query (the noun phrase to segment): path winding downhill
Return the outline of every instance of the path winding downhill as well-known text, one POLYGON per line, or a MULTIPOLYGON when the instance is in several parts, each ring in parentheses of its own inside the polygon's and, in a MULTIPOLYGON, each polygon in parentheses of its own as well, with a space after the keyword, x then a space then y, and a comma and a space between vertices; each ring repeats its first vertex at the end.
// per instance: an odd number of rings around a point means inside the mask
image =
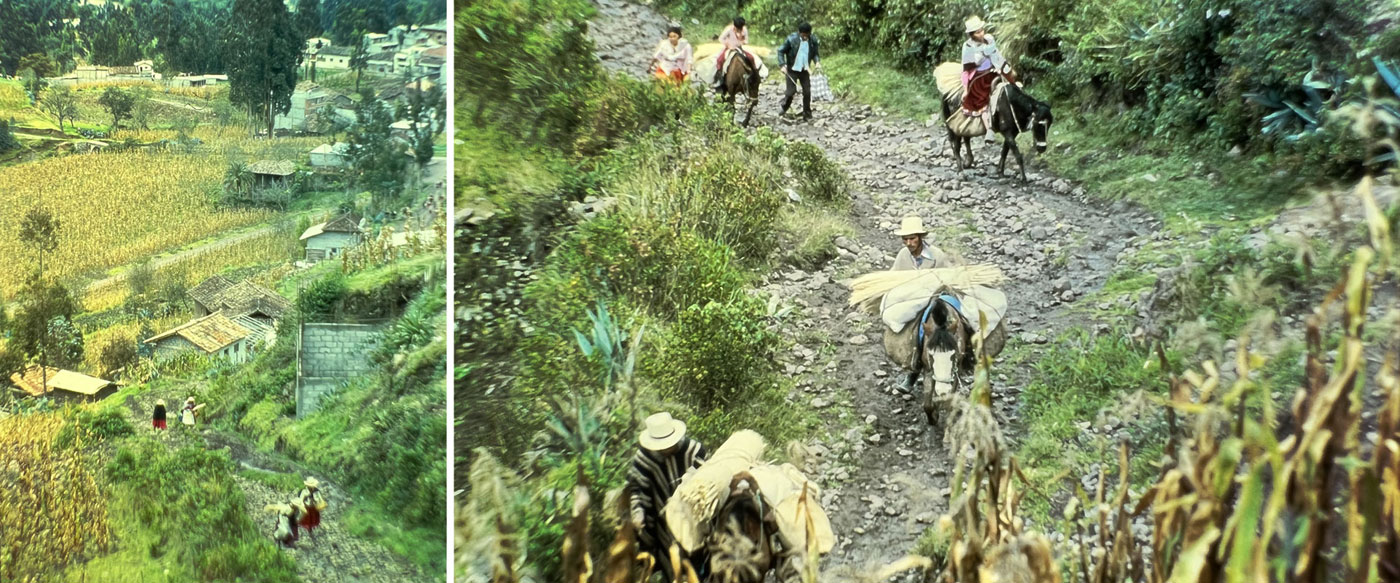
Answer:
MULTIPOLYGON (((226 449, 239 470, 259 470, 303 478, 312 475, 318 478, 328 505, 315 540, 303 535, 293 549, 282 549, 296 561, 299 578, 307 583, 368 583, 431 582, 437 579, 386 548, 352 534, 346 522, 346 512, 353 502, 353 496, 336 482, 321 474, 311 472, 289 461, 268 455, 247 444, 243 438, 200 424, 192 430, 179 423, 177 411, 184 393, 168 391, 162 393, 147 393, 126 402, 132 424, 150 432, 149 411, 157 397, 178 406, 171 412, 168 431, 156 432, 156 438, 171 447, 194 445, 213 450, 226 449)), ((297 491, 281 491, 265 483, 236 474, 232 477, 245 496, 245 510, 254 524, 270 541, 275 528, 273 516, 263 510, 267 504, 285 503, 296 495, 297 491)))
MULTIPOLYGON (((772 127, 788 139, 815 143, 850 173, 856 185, 851 219, 859 235, 836 240, 840 256, 817 272, 787 271, 770 275, 761 289, 801 309, 784 324, 786 336, 800 339, 799 347, 781 357, 786 373, 797 379, 800 392, 795 398, 826 414, 827 432, 806 443, 818 457, 815 474, 826 489, 822 497, 838 537, 838 546, 823 564, 828 577, 895 561, 909 552, 920 534, 946 509, 951 465, 941 437, 928 429, 917 397, 896 391, 898 370, 887 362, 881 342, 881 324, 874 317, 853 313, 847 306, 848 290, 839 280, 888 267, 901 244, 892 234, 902 216, 918 214, 931 226, 935 245, 960 252, 968 261, 996 263, 1007 275, 1009 351, 1019 344, 1043 345, 1067 328, 1090 323, 1068 311, 1087 294, 1100 288, 1122 257, 1156 235, 1160 224, 1144 210, 1121 203, 1111 207, 1086 200, 1083 191, 1028 165, 1029 184, 995 176, 995 148, 975 145, 978 168, 958 175, 941 127, 883 114, 865 106, 844 102, 814 104, 815 122, 787 124, 776 119, 783 86, 771 77, 763 88, 753 125, 772 127)), ((639 76, 669 21, 651 8, 618 0, 595 0, 600 10, 592 30, 630 31, 594 39, 601 61, 610 68, 639 76)), ((1004 423, 1015 424, 1018 398, 1030 371, 994 368, 993 383, 998 413, 1004 423)))

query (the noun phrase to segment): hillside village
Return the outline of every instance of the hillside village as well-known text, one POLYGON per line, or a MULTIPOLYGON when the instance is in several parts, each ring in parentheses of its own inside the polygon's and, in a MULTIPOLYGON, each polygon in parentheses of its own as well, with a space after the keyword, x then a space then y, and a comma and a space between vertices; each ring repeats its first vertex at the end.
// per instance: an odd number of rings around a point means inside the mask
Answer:
MULTIPOLYGON (((1 481, 17 466, 24 475, 49 475, 49 464, 63 464, 62 478, 0 490, 0 557, 0 580, 78 580, 441 581, 445 570, 446 310, 445 8, 418 23, 398 21, 344 44, 345 31, 313 30, 300 15, 324 6, 323 25, 355 3, 338 0, 303 0, 290 10, 279 0, 173 3, 135 1, 96 8, 79 3, 58 34, 77 43, 6 58, 15 45, 0 46, 0 251, 14 267, 0 274, 0 453, 18 464, 0 468, 1 481), (315 538, 278 535, 278 512, 314 483, 326 506, 315 538), (192 42, 166 43, 168 31, 138 30, 134 42, 114 50, 85 35, 146 25, 163 10, 186 19, 192 42), (225 57, 253 50, 276 72, 277 95, 242 90, 263 72, 225 57), (154 519, 172 509, 220 519, 206 524, 154 519), (34 510, 37 495, 56 495, 68 502, 34 510), (70 524, 60 536, 33 527, 39 524, 70 524), (409 485, 396 480, 399 472, 418 477, 409 485)), ((0 20, 29 4, 0 4, 0 20)))

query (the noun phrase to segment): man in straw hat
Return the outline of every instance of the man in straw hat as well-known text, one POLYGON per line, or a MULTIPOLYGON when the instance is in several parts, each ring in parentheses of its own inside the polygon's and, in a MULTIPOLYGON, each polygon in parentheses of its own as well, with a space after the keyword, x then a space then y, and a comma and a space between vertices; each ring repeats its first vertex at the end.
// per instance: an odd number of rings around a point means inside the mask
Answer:
MULTIPOLYGON (((907 216, 902 219, 900 228, 896 234, 901 237, 904 246, 899 252, 890 269, 891 271, 931 269, 937 267, 945 267, 950 265, 950 261, 946 253, 928 243, 926 237, 928 232, 919 216, 907 216)), ((920 372, 921 359, 915 357, 912 369, 899 386, 907 392, 911 392, 916 385, 920 372)), ((921 346, 916 346, 915 355, 920 354, 921 346)))
MULTIPOLYGON (((677 566, 670 563, 669 550, 675 540, 661 513, 686 472, 701 465, 708 455, 701 442, 686 437, 686 425, 665 411, 647 417, 645 427, 638 439, 640 447, 634 456, 627 478, 627 488, 630 495, 631 521, 637 532, 639 549, 654 556, 668 581, 673 580, 677 566)), ((692 563, 699 571, 705 561, 692 563)))
POLYGON ((929 244, 926 239, 928 232, 919 216, 907 216, 902 219, 900 228, 896 233, 902 240, 904 246, 899 252, 890 269, 891 271, 928 269, 948 266, 949 258, 943 251, 929 244))
POLYGON ((1001 54, 992 36, 985 32, 986 25, 979 17, 974 15, 965 22, 965 33, 969 36, 962 47, 963 81, 964 92, 962 106, 963 112, 970 117, 981 117, 986 128, 985 140, 989 142, 994 142, 994 135, 992 131, 990 103, 993 82, 1000 74, 1009 82, 1015 82, 1015 76, 1001 54))

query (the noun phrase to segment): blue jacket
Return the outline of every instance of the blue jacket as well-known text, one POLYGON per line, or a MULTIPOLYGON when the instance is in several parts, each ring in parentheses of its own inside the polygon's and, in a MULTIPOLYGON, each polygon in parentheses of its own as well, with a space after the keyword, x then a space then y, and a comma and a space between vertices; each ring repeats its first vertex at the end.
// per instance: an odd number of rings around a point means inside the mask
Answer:
MULTIPOLYGON (((799 33, 791 33, 778 50, 778 61, 780 66, 787 66, 792 64, 796 57, 801 45, 802 41, 799 33)), ((818 40, 815 34, 809 34, 809 48, 808 63, 810 65, 819 61, 819 45, 818 40)))

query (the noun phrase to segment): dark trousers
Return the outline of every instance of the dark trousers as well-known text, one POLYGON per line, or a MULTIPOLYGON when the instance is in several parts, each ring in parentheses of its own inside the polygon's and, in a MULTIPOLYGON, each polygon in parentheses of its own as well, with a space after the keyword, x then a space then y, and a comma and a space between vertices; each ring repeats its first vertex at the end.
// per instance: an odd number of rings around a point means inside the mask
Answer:
POLYGON ((786 78, 786 91, 781 106, 781 110, 784 114, 788 111, 794 96, 797 91, 797 83, 800 81, 802 92, 803 117, 811 117, 810 72, 810 70, 805 70, 800 72, 796 72, 789 69, 786 78))

